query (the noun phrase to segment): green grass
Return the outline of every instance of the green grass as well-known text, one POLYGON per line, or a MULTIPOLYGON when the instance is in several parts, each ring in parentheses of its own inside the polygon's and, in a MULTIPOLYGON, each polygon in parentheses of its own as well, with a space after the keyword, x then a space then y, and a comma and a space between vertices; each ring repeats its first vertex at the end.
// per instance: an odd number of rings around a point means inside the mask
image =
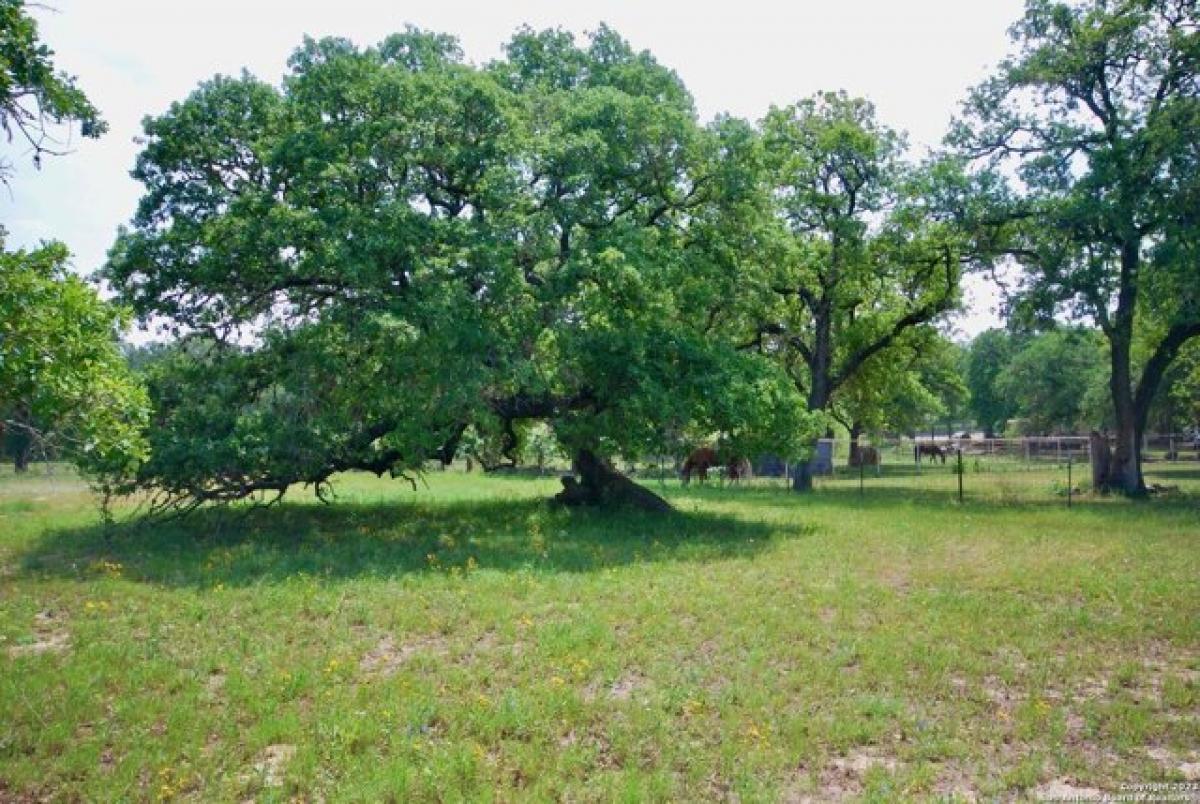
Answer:
POLYGON ((855 478, 825 480, 814 495, 794 496, 766 482, 740 489, 666 487, 679 513, 664 516, 561 510, 544 505, 554 480, 432 473, 427 490, 361 476, 343 477, 333 507, 298 500, 265 511, 210 511, 180 523, 101 530, 86 490, 67 475, 0 476, 0 801, 46 798, 70 800, 487 800, 903 799, 1033 796, 1050 781, 1117 792, 1121 783, 1180 780, 1200 768, 1200 482, 1184 465, 1166 468, 1181 492, 1143 503, 1089 500, 1070 511, 1052 491, 1055 470, 1005 473, 1015 492, 1001 493, 979 476, 966 506, 953 503, 949 472, 871 481, 860 499, 855 478))

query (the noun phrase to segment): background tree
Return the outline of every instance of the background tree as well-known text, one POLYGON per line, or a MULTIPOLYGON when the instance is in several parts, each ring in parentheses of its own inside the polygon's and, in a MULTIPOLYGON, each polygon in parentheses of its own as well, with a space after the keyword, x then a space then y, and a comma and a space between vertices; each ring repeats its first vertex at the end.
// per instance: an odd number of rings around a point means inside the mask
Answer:
MULTIPOLYGON (((786 368, 813 412, 828 411, 839 389, 911 329, 928 324, 958 302, 959 257, 954 229, 937 218, 924 200, 929 186, 942 178, 938 169, 919 169, 905 161, 903 137, 877 121, 872 104, 840 93, 824 93, 789 107, 772 109, 762 123, 762 186, 771 227, 764 232, 761 246, 753 252, 751 272, 763 289, 762 301, 752 315, 752 338, 749 345, 775 358, 786 368)), ((806 475, 797 473, 797 488, 805 486, 806 475)))
POLYGON ((1006 422, 1016 415, 1016 406, 1013 399, 1000 391, 996 384, 996 379, 1009 364, 1020 345, 1017 336, 1004 329, 989 329, 976 336, 967 349, 965 379, 969 394, 969 409, 976 422, 984 431, 985 437, 992 438, 1004 428, 1006 422))
MULTIPOLYGON (((54 54, 39 38, 37 22, 28 14, 26 0, 0 0, 0 123, 10 143, 16 141, 18 147, 30 152, 34 165, 39 167, 43 156, 63 154, 68 143, 58 129, 69 128, 72 123, 78 123, 83 137, 98 137, 108 129, 97 110, 76 83, 76 79, 55 69, 52 58, 54 54)), ((0 180, 12 175, 13 163, 4 159, 0 164, 0 180)))
MULTIPOLYGON (((62 243, 47 243, 31 251, 8 251, 0 227, 0 427, 18 471, 24 470, 33 454, 70 457, 106 491, 124 490, 120 485, 146 453, 141 430, 148 414, 146 395, 125 367, 116 339, 129 318, 128 313, 101 300, 94 289, 68 270, 69 253, 62 243)), ((64 152, 58 129, 78 123, 84 137, 99 137, 107 126, 73 78, 55 70, 50 49, 40 41, 36 22, 28 15, 24 0, 0 0, 0 124, 10 141, 30 150, 36 167, 44 155, 64 152)), ((6 180, 13 168, 12 161, 0 161, 0 180, 6 180)))
MULTIPOLYGON (((68 252, 62 244, 52 243, 31 252, 0 250, 0 366, 0 414, 4 415, 3 426, 14 439, 45 452, 61 452, 75 460, 104 487, 119 491, 113 484, 129 474, 146 452, 141 432, 148 414, 146 395, 127 370, 116 339, 128 321, 128 313, 101 300, 94 289, 67 269, 68 252)), ((17 469, 24 468, 18 457, 17 469)))
POLYGON ((968 393, 962 377, 960 348, 930 325, 908 329, 892 346, 865 362, 862 368, 838 390, 830 414, 847 429, 854 450, 860 435, 886 432, 913 433, 931 421, 958 420, 968 393))
POLYGON ((1098 404, 1106 377, 1104 370, 1107 357, 1102 336, 1093 329, 1076 328, 1054 330, 1027 338, 994 378, 992 394, 1009 401, 1012 415, 1025 421, 1024 434, 1048 435, 1077 433, 1100 427, 1103 422, 1103 408, 1098 404))
POLYGON ((1158 413, 1159 431, 1164 433, 1193 434, 1200 439, 1200 342, 1193 340, 1184 349, 1164 380, 1167 393, 1160 396, 1165 398, 1158 413))
POLYGON ((295 482, 323 485, 338 470, 410 473, 430 457, 452 456, 466 428, 497 441, 505 459, 515 460, 522 423, 545 420, 581 469, 585 501, 603 501, 611 488, 607 457, 641 455, 661 444, 664 422, 749 439, 768 431, 784 445, 808 431, 803 403, 771 361, 709 336, 689 304, 720 278, 715 262, 691 259, 711 208, 741 193, 734 174, 722 167, 723 134, 699 127, 691 98, 675 75, 603 27, 581 47, 565 32, 521 30, 498 61, 481 69, 464 64, 454 40, 410 29, 364 51, 343 40, 306 41, 293 56, 281 90, 244 75, 213 79, 146 125, 147 142, 134 174, 147 188, 132 225, 115 244, 104 274, 142 316, 169 316, 187 338, 203 338, 204 348, 163 366, 150 383, 157 411, 152 456, 137 482, 161 490, 170 505, 282 491, 295 482))
POLYGON ((1196 230, 1200 153, 1200 20, 1192 0, 1094 0, 1071 4, 1049 0, 1029 0, 1025 15, 1010 31, 1018 52, 1001 64, 997 74, 972 92, 951 140, 968 158, 981 159, 992 176, 994 211, 979 219, 995 254, 1014 255, 1026 271, 1019 302, 1047 316, 1061 310, 1096 321, 1110 344, 1110 390, 1117 442, 1108 485, 1134 495, 1144 491, 1139 447, 1151 405, 1165 371, 1186 342, 1200 333, 1200 274, 1197 270, 1196 230), (1137 320, 1147 314, 1160 323, 1143 349, 1147 357, 1139 372, 1135 364, 1137 320), (997 177, 1012 174, 1012 191, 1003 190, 997 177))

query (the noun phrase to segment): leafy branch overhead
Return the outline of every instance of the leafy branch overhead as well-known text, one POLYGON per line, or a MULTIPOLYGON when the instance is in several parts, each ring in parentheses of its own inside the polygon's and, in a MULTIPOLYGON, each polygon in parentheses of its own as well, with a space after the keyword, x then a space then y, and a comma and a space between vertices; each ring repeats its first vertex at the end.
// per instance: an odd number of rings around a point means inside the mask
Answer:
MULTIPOLYGON (((107 131, 107 125, 96 108, 77 85, 75 78, 55 68, 52 50, 40 40, 37 23, 28 13, 25 0, 0 0, 0 125, 9 143, 30 156, 35 166, 39 166, 45 155, 62 155, 69 150, 69 139, 60 131, 65 127, 68 133, 71 124, 78 123, 81 136, 89 138, 98 137, 107 131)), ((4 159, 0 164, 0 179, 11 175, 14 163, 4 159)))

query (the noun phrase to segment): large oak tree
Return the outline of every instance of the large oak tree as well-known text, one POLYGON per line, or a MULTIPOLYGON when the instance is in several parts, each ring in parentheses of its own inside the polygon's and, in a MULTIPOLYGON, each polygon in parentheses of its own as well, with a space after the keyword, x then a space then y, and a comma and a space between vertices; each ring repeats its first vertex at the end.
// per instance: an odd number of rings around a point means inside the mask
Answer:
POLYGON ((582 471, 586 498, 604 500, 605 457, 655 451, 667 430, 721 433, 745 450, 769 441, 789 451, 810 429, 802 400, 773 362, 710 336, 697 305, 724 286, 721 262, 705 257, 720 228, 714 209, 734 206, 749 189, 722 155, 736 144, 737 126, 700 127, 690 96, 677 76, 603 27, 581 46, 565 32, 521 30, 498 61, 482 68, 466 64, 454 39, 409 29, 365 50, 339 39, 304 42, 279 88, 248 76, 215 78, 145 125, 147 142, 133 174, 146 188, 131 228, 119 235, 104 274, 144 318, 168 320, 188 344, 152 372, 151 389, 158 412, 151 436, 153 455, 137 477, 173 504, 232 499, 308 482, 321 489, 332 474, 349 468, 407 474, 432 457, 449 458, 466 428, 497 438, 500 453, 512 454, 523 422, 548 420, 582 471))

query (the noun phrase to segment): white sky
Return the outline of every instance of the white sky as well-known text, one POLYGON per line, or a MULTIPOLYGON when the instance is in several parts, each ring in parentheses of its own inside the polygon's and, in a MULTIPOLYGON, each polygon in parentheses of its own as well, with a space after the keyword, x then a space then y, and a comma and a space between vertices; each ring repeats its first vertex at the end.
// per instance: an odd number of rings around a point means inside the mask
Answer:
MULTIPOLYGON (((130 220, 141 188, 130 177, 143 115, 157 114, 215 73, 237 74, 244 67, 264 80, 277 81, 283 74, 288 56, 304 35, 344 35, 361 45, 373 44, 408 23, 458 36, 470 61, 483 62, 495 57, 518 26, 562 27, 580 34, 606 21, 639 49, 645 48, 681 75, 705 120, 721 112, 758 120, 771 104, 786 104, 821 90, 842 89, 874 100, 881 120, 908 133, 915 149, 936 145, 968 87, 980 81, 1008 50, 1006 28, 1021 15, 1023 0, 840 0, 685 2, 677 0, 474 0, 470 2, 378 2, 351 0, 49 0, 56 11, 34 9, 45 42, 56 51, 57 65, 74 74, 111 126, 101 141, 79 141, 71 155, 48 159, 38 172, 14 143, 0 147, 19 167, 9 193, 0 192, 0 223, 10 231, 9 246, 31 246, 48 237, 63 240, 74 251, 76 270, 89 273, 101 264, 120 224, 130 220)), ((981 278, 968 280, 969 314, 956 322, 961 336, 995 325, 995 293, 981 278)))

